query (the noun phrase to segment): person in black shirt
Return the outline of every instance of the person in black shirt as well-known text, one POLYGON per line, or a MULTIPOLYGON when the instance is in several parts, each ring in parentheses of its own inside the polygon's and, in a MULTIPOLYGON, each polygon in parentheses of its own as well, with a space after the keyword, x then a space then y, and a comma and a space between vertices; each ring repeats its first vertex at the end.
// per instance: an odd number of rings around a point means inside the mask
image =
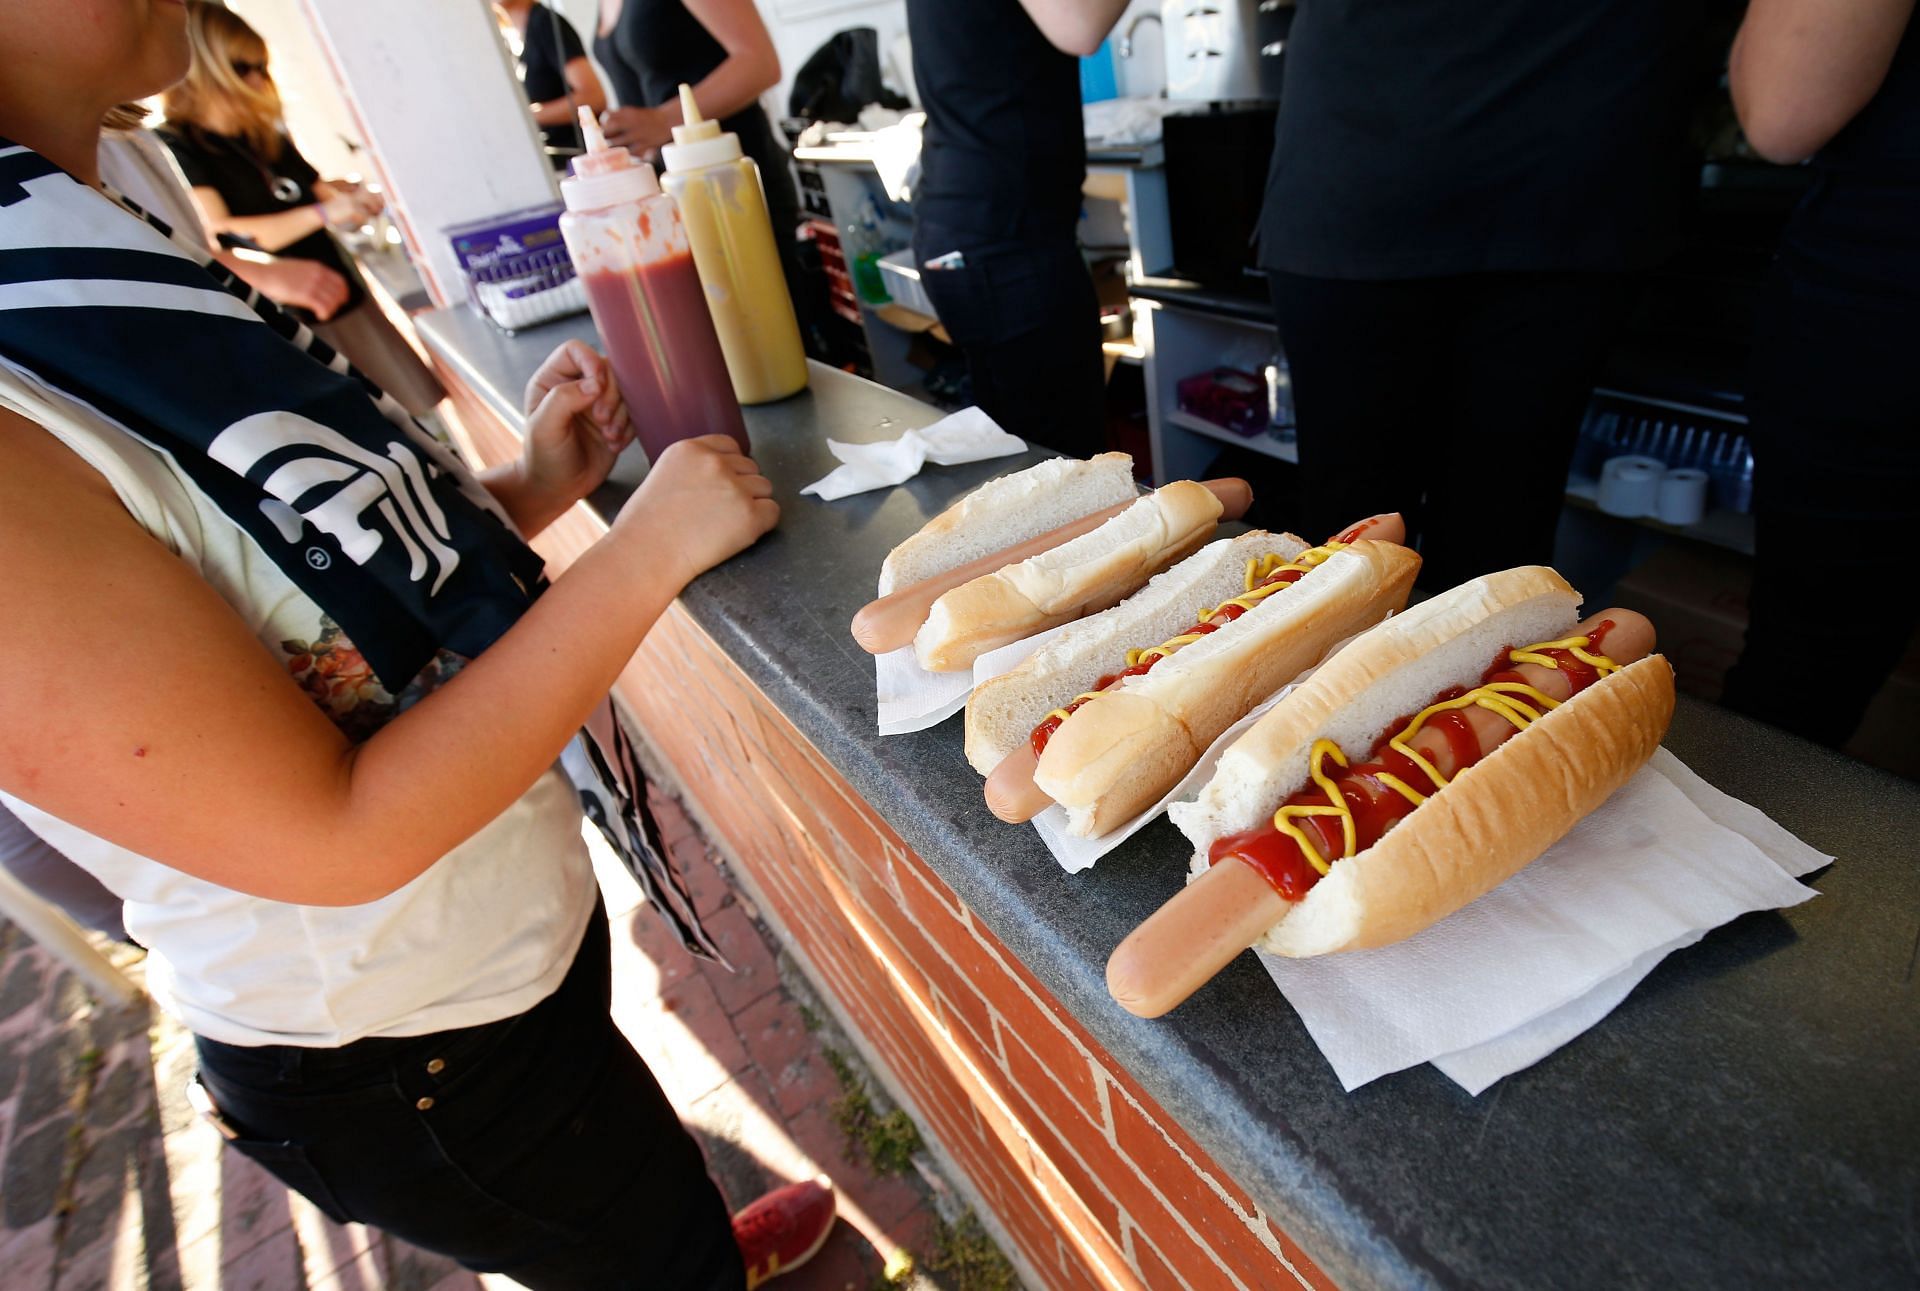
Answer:
POLYGON ((1260 253, 1292 378, 1299 439, 1303 532, 1328 533, 1371 511, 1402 510, 1421 542, 1424 587, 1439 589, 1495 568, 1550 560, 1571 452, 1604 353, 1630 301, 1630 276, 1673 251, 1699 170, 1686 136, 1693 91, 1707 79, 1700 0, 1605 0, 1575 5, 1493 0, 1466 8, 1433 0, 1301 0, 1287 43, 1276 136, 1260 230, 1260 253))
POLYGON ((583 143, 577 121, 577 109, 584 105, 597 115, 607 108, 606 95, 575 27, 555 10, 534 0, 501 0, 496 7, 511 26, 523 88, 555 169, 564 169, 570 157, 582 151, 583 143))
POLYGON ((788 149, 778 138, 757 97, 780 81, 779 57, 752 0, 601 0, 594 53, 611 81, 620 105, 605 113, 603 124, 608 142, 643 154, 671 141, 671 128, 682 123, 678 85, 689 84, 702 114, 738 137, 742 151, 757 164, 790 293, 796 302, 812 298, 799 271, 794 239, 800 216, 788 149))
POLYGON ((378 309, 369 305, 362 285, 328 230, 361 226, 383 209, 383 198, 349 181, 324 181, 285 134, 265 42, 242 18, 208 0, 188 0, 186 7, 192 62, 188 75, 162 95, 165 123, 154 132, 168 145, 187 180, 207 233, 227 244, 319 263, 343 276, 350 288, 347 301, 324 322, 298 307, 288 308, 371 380, 418 416, 445 398, 444 388, 378 309))
POLYGON ((1794 164, 1811 156, 1816 180, 1790 219, 1762 301, 1748 386, 1749 430, 1755 461, 1756 564, 1746 648, 1726 681, 1725 704, 1830 746, 1844 745, 1900 656, 1920 619, 1906 550, 1920 521, 1920 410, 1911 373, 1920 348, 1920 29, 1914 25, 1914 0, 1853 0, 1827 5, 1798 0, 1753 0, 1734 48, 1729 83, 1749 143, 1770 160, 1794 164))
POLYGON ((914 194, 914 254, 935 313, 966 357, 976 403, 1011 433, 1071 455, 1090 456, 1105 449, 1104 371, 1096 292, 1075 238, 1086 162, 1077 56, 1095 51, 1125 7, 1124 0, 968 0, 907 0, 916 87, 926 111, 919 182, 914 194))

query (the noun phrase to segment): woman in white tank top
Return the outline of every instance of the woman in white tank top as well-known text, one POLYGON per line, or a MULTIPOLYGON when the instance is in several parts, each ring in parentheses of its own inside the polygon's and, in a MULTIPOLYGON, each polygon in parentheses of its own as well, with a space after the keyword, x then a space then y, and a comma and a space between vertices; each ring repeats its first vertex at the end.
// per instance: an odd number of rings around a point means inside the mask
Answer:
POLYGON ((367 1222, 535 1287, 741 1286, 766 1246, 824 1235, 818 1187, 732 1226, 690 1139, 606 1014, 606 930, 579 836, 579 803, 556 763, 659 615, 691 577, 754 542, 778 517, 770 483, 720 435, 666 452, 603 539, 543 591, 521 543, 598 485, 632 432, 604 360, 576 343, 554 353, 529 389, 530 427, 522 460, 476 478, 328 352, 297 327, 95 189, 98 124, 107 107, 164 89, 187 65, 184 6, 176 0, 20 0, 0 62, 0 469, 0 615, 9 625, 7 668, 0 670, 0 794, 21 819, 123 898, 129 932, 151 949, 155 992, 195 1030, 206 1086, 235 1144, 338 1218, 367 1222), (234 410, 257 369, 286 373, 287 399, 234 410))

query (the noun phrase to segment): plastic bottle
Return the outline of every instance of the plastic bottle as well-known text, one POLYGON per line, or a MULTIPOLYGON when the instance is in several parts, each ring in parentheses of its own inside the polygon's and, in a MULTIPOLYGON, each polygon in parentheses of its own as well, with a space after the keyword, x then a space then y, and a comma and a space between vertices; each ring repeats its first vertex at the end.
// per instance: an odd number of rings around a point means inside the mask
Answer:
POLYGON ((742 404, 757 404, 783 398, 807 387, 808 378, 805 352, 782 267, 755 161, 743 155, 737 136, 720 130, 720 122, 702 119, 689 86, 681 84, 680 94, 685 124, 672 129, 673 142, 662 147, 665 189, 679 204, 735 393, 742 404))
POLYGON ((561 232, 587 294, 590 309, 643 449, 651 463, 673 442, 712 433, 729 433, 746 453, 750 443, 691 254, 687 231, 673 199, 661 192, 653 170, 622 148, 609 148, 589 108, 579 114, 589 152, 573 161, 573 173, 560 182, 567 209, 560 219, 561 232))

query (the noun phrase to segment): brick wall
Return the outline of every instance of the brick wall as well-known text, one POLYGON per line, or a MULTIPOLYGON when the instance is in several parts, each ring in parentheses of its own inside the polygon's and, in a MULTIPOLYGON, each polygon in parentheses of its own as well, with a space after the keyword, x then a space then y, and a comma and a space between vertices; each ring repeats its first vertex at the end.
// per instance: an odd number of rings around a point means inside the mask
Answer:
POLYGON ((643 646, 645 684, 623 684, 620 693, 697 816, 755 890, 753 896, 789 939, 789 947, 857 1028, 900 1094, 1049 1288, 1250 1289, 1332 1286, 1308 1259, 1063 1009, 676 605, 643 646))
MULTIPOLYGON (((684 798, 818 987, 856 1028, 893 1092, 901 1098, 1048 1291, 1192 1291, 1330 1288, 1332 1283, 1019 964, 953 893, 857 795, 676 603, 650 634, 617 690, 684 798)), ((518 439, 445 369, 457 436, 470 456, 491 464, 517 453, 518 439)), ((556 574, 605 529, 581 506, 558 521, 535 544, 556 574)))

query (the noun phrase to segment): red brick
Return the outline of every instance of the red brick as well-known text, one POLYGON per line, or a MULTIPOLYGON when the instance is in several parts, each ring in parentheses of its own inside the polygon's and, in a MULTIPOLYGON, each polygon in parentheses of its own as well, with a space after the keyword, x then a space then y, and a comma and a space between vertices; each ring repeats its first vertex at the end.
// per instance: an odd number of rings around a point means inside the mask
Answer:
MULTIPOLYGON (((820 1056, 816 1048, 777 1071, 768 1071, 776 1108, 782 1117, 790 1116, 809 1106, 832 1099, 839 1094, 839 1085, 834 1072, 820 1056)), ((753 1056, 763 1067, 767 1059, 757 1051, 753 1056)))
POLYGON ((1264 1241, 1257 1217, 1239 1187, 1169 1119, 1150 1120, 1117 1090, 1109 1090, 1109 1104, 1119 1147, 1154 1186, 1172 1210, 1186 1217, 1207 1243, 1238 1269, 1272 1268, 1277 1276, 1285 1277, 1283 1266, 1264 1241), (1232 1203, 1222 1199, 1214 1184, 1225 1190, 1232 1203), (1197 1168, 1211 1176, 1212 1184, 1195 1172, 1197 1168))
POLYGON ((1104 1135, 1104 1127, 1093 1070, 1087 1056, 1070 1043, 1064 1033, 1054 1032, 1036 1037, 1033 1032, 1020 1032, 1002 1021, 997 1024, 1011 1082, 1064 1132, 1075 1137, 1104 1135), (1042 1050, 1027 1043, 1029 1036, 1047 1047, 1042 1050))
POLYGON ((1135 1268, 1147 1291, 1196 1291, 1194 1285, 1178 1275, 1166 1262, 1141 1230, 1131 1229, 1131 1243, 1135 1268))
POLYGON ((1250 1219, 1256 1212, 1250 1197, 1158 1106, 1123 1073, 1109 1068, 1108 1108, 1116 1143, 1151 1177, 1178 1171, 1192 1172, 1195 1167, 1208 1173, 1222 1188, 1234 1207, 1250 1219))
POLYGON ((701 971, 708 977, 723 1008, 732 1014, 759 1000, 779 985, 777 971, 771 950, 760 928, 736 905, 720 911, 704 922, 709 933, 732 966, 733 971, 709 961, 701 961, 701 971))
POLYGON ((1337 1291, 1335 1282, 1320 1270, 1292 1238, 1269 1220, 1266 1225, 1269 1233, 1278 1241, 1287 1260, 1301 1280, 1315 1291, 1337 1291))
POLYGON ((784 991, 773 991, 733 1016, 735 1028, 753 1063, 765 1073, 771 1082, 778 1083, 785 1072, 800 1065, 817 1051, 815 1041, 806 1029, 798 1007, 784 991))
POLYGON ((1069 1144, 1045 1121, 1029 1115, 1023 1121, 1039 1157, 1033 1168, 1044 1182, 1052 1174, 1056 1186, 1064 1189, 1069 1199, 1083 1208, 1109 1241, 1119 1242, 1121 1230, 1118 1203, 1101 1181, 1099 1156, 1090 1160, 1084 1150, 1086 1143, 1069 1144))

